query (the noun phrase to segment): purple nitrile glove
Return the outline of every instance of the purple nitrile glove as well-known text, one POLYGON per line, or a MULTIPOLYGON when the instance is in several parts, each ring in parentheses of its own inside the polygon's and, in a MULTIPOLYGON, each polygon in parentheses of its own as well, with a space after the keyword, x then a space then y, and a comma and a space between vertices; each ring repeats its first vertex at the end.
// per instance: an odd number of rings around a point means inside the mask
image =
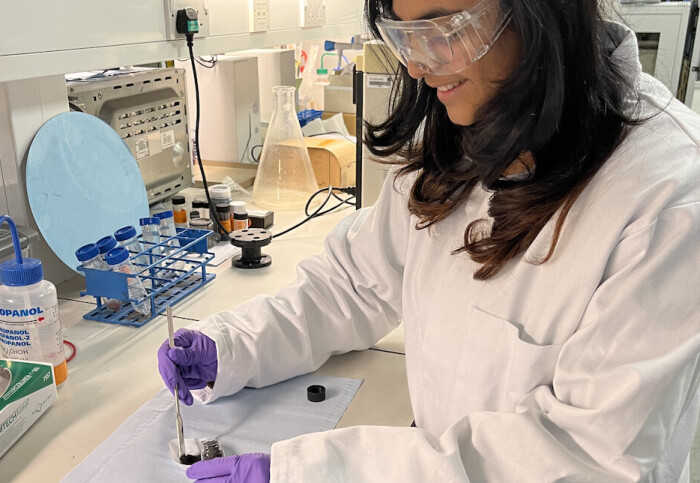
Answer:
POLYGON ((197 462, 187 469, 186 474, 188 478, 194 479, 199 483, 269 483, 270 479, 270 454, 254 453, 252 454, 236 455, 197 462))
POLYGON ((161 345, 157 355, 159 372, 170 392, 174 394, 175 385, 178 384, 178 397, 185 405, 191 405, 194 401, 189 389, 200 389, 204 387, 210 382, 215 380, 217 372, 217 352, 215 342, 207 336, 200 332, 186 329, 180 329, 174 333, 174 341, 175 347, 170 348, 168 339, 161 345))

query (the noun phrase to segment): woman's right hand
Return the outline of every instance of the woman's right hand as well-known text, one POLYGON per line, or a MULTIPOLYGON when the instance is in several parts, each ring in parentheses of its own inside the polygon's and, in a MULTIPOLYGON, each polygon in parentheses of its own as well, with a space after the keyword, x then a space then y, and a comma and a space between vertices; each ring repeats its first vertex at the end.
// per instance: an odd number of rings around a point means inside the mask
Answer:
POLYGON ((193 399, 190 390, 203 388, 210 382, 215 380, 217 372, 217 352, 215 342, 207 336, 200 332, 186 329, 180 329, 174 333, 174 341, 175 347, 170 348, 168 339, 161 345, 157 355, 159 372, 170 392, 174 394, 175 385, 178 385, 178 397, 185 405, 192 405, 193 399))

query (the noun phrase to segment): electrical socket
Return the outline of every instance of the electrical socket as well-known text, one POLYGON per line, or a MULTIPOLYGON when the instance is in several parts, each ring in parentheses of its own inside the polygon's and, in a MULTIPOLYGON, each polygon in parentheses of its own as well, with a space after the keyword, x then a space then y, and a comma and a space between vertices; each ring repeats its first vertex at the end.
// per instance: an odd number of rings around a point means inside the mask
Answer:
POLYGON ((324 26, 326 22, 326 9, 325 0, 300 0, 300 7, 301 27, 315 27, 324 26))
POLYGON ((209 0, 164 0, 164 7, 166 31, 166 40, 178 40, 185 39, 185 35, 177 33, 176 28, 176 16, 178 11, 187 7, 194 8, 198 13, 199 31, 194 37, 206 37, 210 35, 209 8, 209 0))
POLYGON ((249 7, 250 19, 249 23, 251 32, 258 32, 270 30, 270 0, 249 0, 249 7))

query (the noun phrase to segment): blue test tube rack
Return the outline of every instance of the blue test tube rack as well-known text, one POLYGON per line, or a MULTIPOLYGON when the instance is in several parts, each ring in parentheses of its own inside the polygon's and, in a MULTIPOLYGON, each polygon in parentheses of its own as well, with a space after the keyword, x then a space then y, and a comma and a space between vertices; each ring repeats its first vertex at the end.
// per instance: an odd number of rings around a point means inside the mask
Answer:
POLYGON ((164 311, 168 305, 173 305, 191 294, 215 278, 215 274, 207 273, 207 264, 214 258, 214 254, 208 251, 207 238, 213 233, 208 230, 178 229, 177 235, 162 240, 157 244, 145 242, 139 234, 139 240, 145 249, 139 253, 131 253, 130 260, 139 272, 132 274, 78 267, 85 275, 86 289, 80 296, 90 295, 96 298, 97 308, 84 315, 83 319, 136 327, 142 326, 164 311), (128 279, 138 276, 143 282, 152 308, 149 314, 140 314, 133 309, 128 292, 128 279), (102 298, 122 300, 122 308, 118 311, 114 311, 102 304, 102 298), (140 263, 147 258, 148 264, 140 263))

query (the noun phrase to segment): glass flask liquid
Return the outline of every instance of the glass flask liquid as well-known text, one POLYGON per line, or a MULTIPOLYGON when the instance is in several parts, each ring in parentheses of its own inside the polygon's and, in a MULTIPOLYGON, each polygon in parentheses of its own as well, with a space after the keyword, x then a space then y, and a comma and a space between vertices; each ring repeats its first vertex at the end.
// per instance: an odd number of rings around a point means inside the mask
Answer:
POLYGON ((295 88, 284 86, 273 88, 273 112, 267 133, 254 184, 253 193, 255 204, 261 207, 274 210, 287 210, 303 208, 312 194, 319 188, 317 184, 295 109, 294 101, 295 88))

